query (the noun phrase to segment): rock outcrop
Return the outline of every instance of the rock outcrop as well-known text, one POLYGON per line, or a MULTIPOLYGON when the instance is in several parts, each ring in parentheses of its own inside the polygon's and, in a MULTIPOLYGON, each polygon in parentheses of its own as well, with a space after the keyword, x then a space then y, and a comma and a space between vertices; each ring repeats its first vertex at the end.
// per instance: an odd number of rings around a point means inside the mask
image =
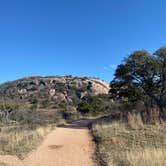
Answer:
POLYGON ((0 85, 0 95, 1 99, 11 99, 24 101, 28 102, 35 98, 37 100, 41 101, 45 100, 49 100, 53 102, 63 102, 68 103, 72 105, 76 104, 82 100, 85 97, 89 95, 92 96, 100 94, 104 94, 108 93, 109 89, 109 85, 104 82, 100 80, 92 78, 84 77, 78 77, 66 76, 58 77, 60 76, 55 77, 54 76, 50 77, 28 77, 14 81, 8 82, 0 85))

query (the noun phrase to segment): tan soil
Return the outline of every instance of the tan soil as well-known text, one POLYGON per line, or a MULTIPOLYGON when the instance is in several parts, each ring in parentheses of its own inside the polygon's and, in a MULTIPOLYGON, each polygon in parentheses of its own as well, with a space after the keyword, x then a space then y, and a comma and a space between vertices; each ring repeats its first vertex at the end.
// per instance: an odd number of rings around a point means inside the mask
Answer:
POLYGON ((32 152, 27 158, 22 161, 18 160, 16 157, 10 156, 0 156, 0 161, 4 162, 9 164, 9 166, 94 166, 96 165, 93 159, 92 158, 94 154, 95 150, 95 146, 93 143, 92 138, 87 127, 88 122, 86 121, 81 121, 67 126, 61 127, 56 128, 53 132, 50 133, 36 151, 32 152))

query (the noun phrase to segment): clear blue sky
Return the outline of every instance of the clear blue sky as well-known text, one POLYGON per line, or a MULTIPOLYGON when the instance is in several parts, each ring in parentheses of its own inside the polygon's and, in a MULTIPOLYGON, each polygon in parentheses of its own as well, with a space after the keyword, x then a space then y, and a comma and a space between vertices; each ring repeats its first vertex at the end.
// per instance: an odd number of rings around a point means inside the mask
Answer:
POLYGON ((135 50, 142 49, 146 49, 153 52, 161 46, 166 46, 166 0, 1 0, 0 3, 0 82, 16 79, 24 76, 37 75, 82 75, 99 77, 104 80, 109 82, 113 77, 115 66, 121 62, 125 56, 135 50))

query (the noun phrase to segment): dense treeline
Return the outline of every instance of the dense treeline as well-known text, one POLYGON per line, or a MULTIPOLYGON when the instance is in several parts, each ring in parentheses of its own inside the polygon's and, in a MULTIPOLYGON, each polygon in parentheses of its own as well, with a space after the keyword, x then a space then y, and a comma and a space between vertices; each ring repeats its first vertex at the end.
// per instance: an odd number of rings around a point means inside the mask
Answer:
POLYGON ((166 120, 166 47, 159 48, 153 55, 144 50, 136 51, 130 55, 126 58, 124 60, 116 69, 113 81, 111 81, 110 85, 111 89, 110 91, 111 97, 127 106, 128 110, 135 110, 133 109, 139 110, 145 122, 149 122, 149 121, 153 122, 157 120, 166 120))

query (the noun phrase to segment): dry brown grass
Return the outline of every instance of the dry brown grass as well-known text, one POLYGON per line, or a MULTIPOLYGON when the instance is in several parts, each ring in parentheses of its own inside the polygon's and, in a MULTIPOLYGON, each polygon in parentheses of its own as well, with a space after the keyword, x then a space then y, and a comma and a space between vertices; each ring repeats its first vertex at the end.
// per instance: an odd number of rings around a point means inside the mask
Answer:
POLYGON ((34 129, 29 129, 28 126, 16 127, 17 126, 11 127, 3 127, 1 128, 0 137, 0 154, 3 155, 16 155, 21 158, 22 158, 29 152, 36 147, 45 136, 51 131, 53 127, 51 125, 47 125, 49 126, 38 127, 34 129))
POLYGON ((153 125, 140 126, 134 125, 134 128, 129 125, 120 122, 106 123, 104 121, 100 121, 92 126, 92 130, 95 137, 97 141, 98 147, 98 152, 101 159, 103 165, 116 166, 165 166, 166 160, 166 125, 157 125, 153 126, 153 125))
MULTIPOLYGON (((26 107, 23 106, 18 109, 17 109, 9 116, 8 121, 6 121, 2 118, 0 118, 0 155, 15 155, 19 157, 19 158, 23 158, 27 155, 26 154, 30 152, 40 144, 43 139, 56 125, 56 123, 59 124, 65 123, 66 122, 60 119, 62 119, 57 110, 32 110, 26 107)), ((13 107, 14 106, 9 104, 9 106, 13 107)))
POLYGON ((166 149, 162 149, 148 148, 144 148, 146 149, 135 151, 127 152, 126 155, 126 159, 125 159, 128 164, 128 165, 139 166, 165 166, 166 162, 166 149))

